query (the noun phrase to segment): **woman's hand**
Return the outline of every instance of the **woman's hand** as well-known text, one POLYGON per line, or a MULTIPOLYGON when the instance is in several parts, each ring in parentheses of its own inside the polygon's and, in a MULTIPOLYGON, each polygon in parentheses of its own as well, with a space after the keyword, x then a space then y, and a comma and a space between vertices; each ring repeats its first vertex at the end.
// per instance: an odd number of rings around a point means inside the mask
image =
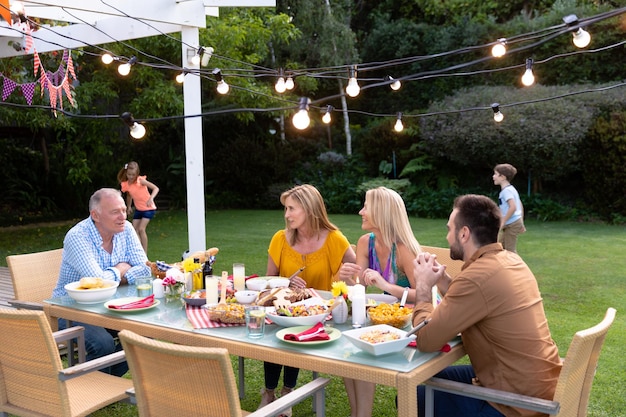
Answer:
POLYGON ((369 268, 368 268, 363 272, 362 279, 363 283, 368 286, 372 285, 386 292, 386 288, 389 283, 385 280, 379 272, 369 268))
POLYGON ((289 287, 294 288, 306 288, 307 286, 307 282, 302 278, 298 276, 296 276, 292 278, 291 277, 289 287))
POLYGON ((352 263, 347 262, 343 263, 339 271, 339 279, 345 282, 349 285, 354 285, 356 282, 356 277, 360 276, 362 269, 358 264, 352 263))

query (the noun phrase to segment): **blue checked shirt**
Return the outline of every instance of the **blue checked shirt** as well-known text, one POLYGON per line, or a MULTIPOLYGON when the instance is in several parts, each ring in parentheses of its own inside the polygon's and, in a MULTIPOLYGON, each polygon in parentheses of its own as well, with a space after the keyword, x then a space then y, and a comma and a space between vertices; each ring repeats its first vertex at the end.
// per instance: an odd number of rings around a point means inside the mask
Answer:
POLYGON ((53 290, 52 297, 59 297, 67 294, 64 288, 66 284, 79 280, 83 277, 94 276, 109 280, 121 281, 119 272, 112 267, 124 261, 132 266, 124 275, 129 284, 134 284, 136 277, 151 276, 151 269, 146 265, 147 257, 135 232, 130 222, 126 222, 124 231, 113 236, 113 248, 112 253, 108 253, 102 246, 103 241, 94 223, 90 217, 73 226, 66 235, 64 240, 63 257, 57 287, 53 290))

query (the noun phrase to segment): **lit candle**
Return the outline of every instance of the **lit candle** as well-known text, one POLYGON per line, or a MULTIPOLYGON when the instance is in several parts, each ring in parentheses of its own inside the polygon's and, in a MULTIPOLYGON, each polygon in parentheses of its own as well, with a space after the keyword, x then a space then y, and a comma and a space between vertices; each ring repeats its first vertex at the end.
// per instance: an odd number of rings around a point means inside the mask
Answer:
POLYGON ((162 283, 162 279, 158 278, 153 280, 153 294, 155 298, 163 298, 164 296, 164 288, 162 283))
POLYGON ((365 287, 362 285, 357 283, 357 284, 353 286, 352 295, 351 302, 352 300, 352 321, 353 327, 360 327, 365 325, 366 317, 365 294, 365 287))
POLYGON ((218 278, 214 276, 207 275, 205 278, 206 298, 206 304, 217 304, 219 295, 218 292, 218 278))

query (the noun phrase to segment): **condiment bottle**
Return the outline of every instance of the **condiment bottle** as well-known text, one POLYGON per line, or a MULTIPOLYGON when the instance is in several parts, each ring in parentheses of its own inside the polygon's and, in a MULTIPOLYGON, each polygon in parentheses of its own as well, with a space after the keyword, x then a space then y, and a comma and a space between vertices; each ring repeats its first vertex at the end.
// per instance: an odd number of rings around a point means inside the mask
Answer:
POLYGON ((204 286, 203 280, 202 266, 200 262, 199 258, 194 258, 193 269, 192 274, 193 272, 193 290, 198 290, 203 288, 204 286))
POLYGON ((207 253, 205 259, 206 259, 203 265, 202 271, 202 275, 204 279, 202 280, 203 282, 202 288, 206 289, 206 277, 209 276, 209 277, 213 275, 213 268, 207 251, 207 253))
POLYGON ((365 287, 362 285, 357 283, 353 288, 351 302, 352 300, 352 321, 353 327, 361 327, 365 325, 366 317, 366 312, 365 287))

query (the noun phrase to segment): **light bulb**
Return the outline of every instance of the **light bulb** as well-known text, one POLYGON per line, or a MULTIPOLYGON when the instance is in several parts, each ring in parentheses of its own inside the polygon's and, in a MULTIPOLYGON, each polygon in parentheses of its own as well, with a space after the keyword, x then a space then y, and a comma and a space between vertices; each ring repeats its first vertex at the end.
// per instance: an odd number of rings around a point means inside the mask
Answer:
POLYGON ((144 126, 136 122, 135 121, 130 129, 130 134, 133 138, 137 139, 141 139, 145 136, 146 130, 144 126))
POLYGON ((360 87, 357 82, 356 77, 351 77, 345 90, 347 95, 351 97, 357 97, 360 91, 360 87))
POLYGON ((494 121, 498 122, 498 123, 502 121, 504 117, 504 115, 500 112, 499 107, 499 103, 494 103, 491 105, 494 115, 494 121))
POLYGON ((279 77, 275 85, 275 89, 277 93, 284 93, 286 89, 286 86, 284 77, 280 76, 282 77, 279 77))
POLYGON ((123 76, 127 76, 130 72, 131 68, 131 64, 129 63, 125 63, 118 66, 118 73, 123 76))
POLYGON ((401 87, 401 82, 398 80, 394 80, 394 78, 390 76, 389 75, 389 80, 392 81, 394 81, 390 84, 390 88, 395 91, 399 90, 401 87))
POLYGON ((201 61, 201 58, 199 54, 195 54, 191 59, 190 62, 192 65, 199 66, 201 61))
POLYGON ((211 58, 214 51, 214 48, 210 47, 206 47, 208 48, 204 48, 204 49, 201 60, 201 64, 204 68, 205 67, 208 65, 210 58, 211 58))
POLYGON ((103 63, 107 65, 112 63, 113 61, 114 60, 112 55, 108 53, 106 53, 102 55, 101 59, 103 63))
POLYGON ((310 120, 307 109, 301 109, 292 117, 292 122, 295 128, 299 130, 303 130, 307 128, 310 124, 310 120))
POLYGON ((285 88, 288 90, 292 90, 295 86, 294 81, 292 77, 288 77, 286 81, 285 82, 285 88))
POLYGON ((495 44, 492 48, 492 56, 498 58, 503 56, 506 54, 506 50, 505 41, 501 39, 499 39, 497 44, 495 44))
POLYGON ((322 119, 323 123, 328 124, 331 122, 331 117, 330 112, 326 112, 323 116, 322 119))
POLYGON ((580 48, 584 48, 588 46, 590 44, 591 38, 590 34, 588 32, 581 28, 579 28, 573 35, 573 42, 576 47, 580 48))
POLYGON ((528 68, 523 75, 521 80, 523 85, 528 86, 529 86, 533 85, 535 81, 535 77, 531 68, 528 68))
POLYGON ((183 72, 179 73, 175 78, 177 82, 181 84, 184 82, 185 73, 183 72))
POLYGON ((228 84, 225 81, 221 80, 222 81, 218 81, 216 89, 217 89, 217 92, 223 95, 227 94, 228 93, 230 88, 228 84))
POLYGON ((400 118, 398 118, 394 126, 394 130, 397 132, 399 132, 403 131, 404 127, 402 122, 400 118))

